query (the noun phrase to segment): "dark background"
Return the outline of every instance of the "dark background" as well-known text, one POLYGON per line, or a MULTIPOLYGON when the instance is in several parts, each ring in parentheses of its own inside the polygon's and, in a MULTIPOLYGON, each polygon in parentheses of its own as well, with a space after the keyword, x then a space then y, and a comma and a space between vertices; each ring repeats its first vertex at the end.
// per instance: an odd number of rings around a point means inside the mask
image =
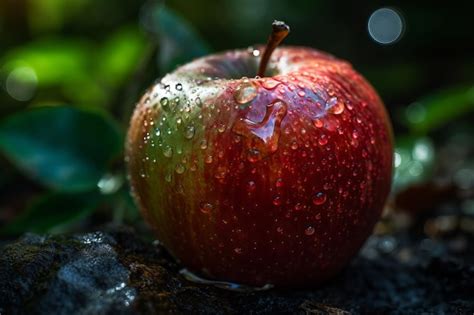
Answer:
POLYGON ((157 78, 181 64, 203 54, 266 42, 273 19, 285 20, 292 30, 284 44, 308 46, 326 51, 349 61, 376 87, 391 115, 397 141, 393 195, 388 208, 402 208, 412 213, 427 209, 442 196, 461 198, 459 206, 471 221, 474 214, 474 161, 473 154, 474 132, 474 35, 473 2, 450 2, 414 1, 383 2, 377 1, 247 0, 153 1, 75 0, 1 0, 0 7, 0 229, 4 235, 15 235, 25 231, 60 232, 89 228, 108 221, 142 224, 128 193, 121 154, 123 137, 133 105, 146 88, 157 78), (403 31, 397 41, 386 45, 378 43, 368 32, 368 20, 375 10, 388 7, 402 17, 403 31), (50 123, 66 114, 53 110, 44 115, 30 114, 31 108, 43 105, 60 105, 74 108, 71 119, 78 126, 73 130, 50 123), (58 159, 80 173, 88 175, 87 180, 50 176, 57 171, 58 159), (95 118, 112 131, 98 133, 95 146, 84 144, 87 131, 98 127, 95 118), (59 157, 56 148, 61 152, 81 152, 80 160, 59 157), (43 157, 45 162, 30 168, 26 157, 43 157), (19 129, 27 135, 23 138, 18 136, 19 129))

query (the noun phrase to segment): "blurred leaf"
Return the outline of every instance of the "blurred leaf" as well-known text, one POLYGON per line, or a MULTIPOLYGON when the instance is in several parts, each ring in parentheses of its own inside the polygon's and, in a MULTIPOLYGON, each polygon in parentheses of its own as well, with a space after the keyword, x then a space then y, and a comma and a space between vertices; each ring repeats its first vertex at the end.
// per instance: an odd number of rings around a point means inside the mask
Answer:
POLYGON ((143 11, 148 15, 144 17, 144 27, 150 32, 157 35, 159 40, 159 65, 161 73, 166 73, 172 70, 179 64, 183 64, 203 55, 207 55, 210 51, 209 47, 205 42, 198 34, 191 24, 189 23, 176 13, 164 6, 159 1, 158 5, 154 4, 152 8, 147 8, 143 11))
POLYGON ((56 190, 70 192, 83 191, 96 187, 98 181, 105 172, 109 162, 120 153, 122 145, 122 137, 115 123, 108 117, 99 113, 73 107, 63 106, 52 107, 48 106, 35 108, 10 116, 0 124, 0 150, 27 175, 56 190))
POLYGON ((425 134, 469 112, 474 110, 474 86, 469 86, 465 87, 459 87, 444 90, 425 98, 408 106, 405 111, 406 121, 410 129, 415 132, 421 134, 425 134))
POLYGON ((75 14, 81 11, 90 0, 70 0, 66 1, 62 0, 29 0, 30 11, 28 10, 29 15, 28 17, 30 26, 33 31, 42 31, 57 30, 69 19, 75 14))
POLYGON ((27 67, 31 67, 35 72, 38 79, 38 86, 45 87, 60 84, 65 81, 75 81, 82 77, 87 75, 86 70, 90 57, 90 46, 84 42, 68 40, 50 40, 33 42, 8 52, 2 62, 6 65, 1 69, 8 72, 20 66, 27 67))
POLYGON ((396 141, 396 146, 394 154, 394 165, 393 190, 398 191, 414 184, 422 182, 428 179, 432 174, 434 163, 436 157, 433 143, 432 143, 431 139, 424 137, 419 138, 408 136, 399 136, 396 141))
POLYGON ((25 232, 42 233, 60 231, 65 229, 72 224, 75 223, 91 214, 99 204, 100 196, 96 193, 83 193, 81 194, 52 194, 40 197, 34 201, 26 211, 3 228, 0 232, 3 234, 20 234, 25 232))
POLYGON ((77 40, 56 39, 52 40, 32 42, 19 48, 14 49, 8 52, 1 62, 5 65, 1 69, 1 75, 6 78, 17 69, 25 69, 32 73, 35 78, 35 82, 40 89, 51 88, 60 88, 62 93, 75 103, 84 104, 100 104, 104 103, 106 96, 92 75, 92 51, 90 43, 77 40))
POLYGON ((141 57, 144 53, 146 46, 146 40, 144 34, 134 27, 127 27, 120 30, 111 36, 100 50, 97 58, 98 62, 97 68, 98 74, 101 80, 111 86, 115 87, 123 83, 129 76, 137 66, 140 61, 141 57))

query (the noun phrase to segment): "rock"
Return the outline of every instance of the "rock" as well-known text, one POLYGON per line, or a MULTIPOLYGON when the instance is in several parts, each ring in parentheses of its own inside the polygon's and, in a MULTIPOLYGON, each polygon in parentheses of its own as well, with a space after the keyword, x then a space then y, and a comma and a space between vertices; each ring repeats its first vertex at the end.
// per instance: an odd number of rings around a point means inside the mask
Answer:
POLYGON ((131 228, 115 227, 98 232, 69 236, 43 236, 28 234, 0 249, 0 314, 161 314, 165 313, 200 314, 342 314, 465 314, 474 312, 474 289, 473 240, 469 238, 464 243, 463 252, 450 250, 450 242, 438 242, 428 239, 416 239, 405 234, 378 236, 371 237, 359 255, 343 273, 322 287, 309 290, 277 290, 236 292, 187 281, 179 274, 180 268, 160 245, 141 239, 131 228))

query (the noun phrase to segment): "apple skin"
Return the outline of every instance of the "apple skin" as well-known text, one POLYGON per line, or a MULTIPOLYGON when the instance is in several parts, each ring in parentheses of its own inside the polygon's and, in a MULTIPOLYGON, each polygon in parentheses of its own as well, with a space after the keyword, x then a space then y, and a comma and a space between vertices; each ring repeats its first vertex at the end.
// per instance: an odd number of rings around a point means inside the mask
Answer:
POLYGON ((258 286, 270 284, 280 287, 306 287, 321 284, 346 266, 370 234, 382 211, 391 183, 393 144, 391 126, 382 101, 370 84, 345 61, 313 49, 298 47, 277 47, 272 56, 264 78, 254 78, 261 48, 253 50, 235 50, 198 59, 177 69, 150 88, 137 104, 128 133, 126 158, 133 194, 144 216, 164 246, 189 270, 208 278, 258 286))

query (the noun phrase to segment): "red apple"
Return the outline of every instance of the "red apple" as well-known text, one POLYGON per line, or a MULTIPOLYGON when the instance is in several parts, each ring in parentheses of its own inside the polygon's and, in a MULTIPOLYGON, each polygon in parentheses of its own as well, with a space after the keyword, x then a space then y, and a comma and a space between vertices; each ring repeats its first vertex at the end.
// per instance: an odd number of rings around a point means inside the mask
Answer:
POLYGON ((268 44, 260 69, 266 76, 255 77, 264 48, 230 51, 198 59, 177 69, 148 90, 138 104, 132 118, 127 141, 127 159, 134 196, 142 212, 160 240, 173 256, 191 271, 209 278, 258 286, 268 284, 283 287, 299 287, 319 284, 341 270, 357 252, 371 232, 379 217, 390 188, 392 164, 392 139, 390 123, 381 100, 371 85, 346 62, 321 51, 303 47, 280 47, 272 53, 277 35, 268 44), (265 61, 269 56, 268 70, 265 61))

